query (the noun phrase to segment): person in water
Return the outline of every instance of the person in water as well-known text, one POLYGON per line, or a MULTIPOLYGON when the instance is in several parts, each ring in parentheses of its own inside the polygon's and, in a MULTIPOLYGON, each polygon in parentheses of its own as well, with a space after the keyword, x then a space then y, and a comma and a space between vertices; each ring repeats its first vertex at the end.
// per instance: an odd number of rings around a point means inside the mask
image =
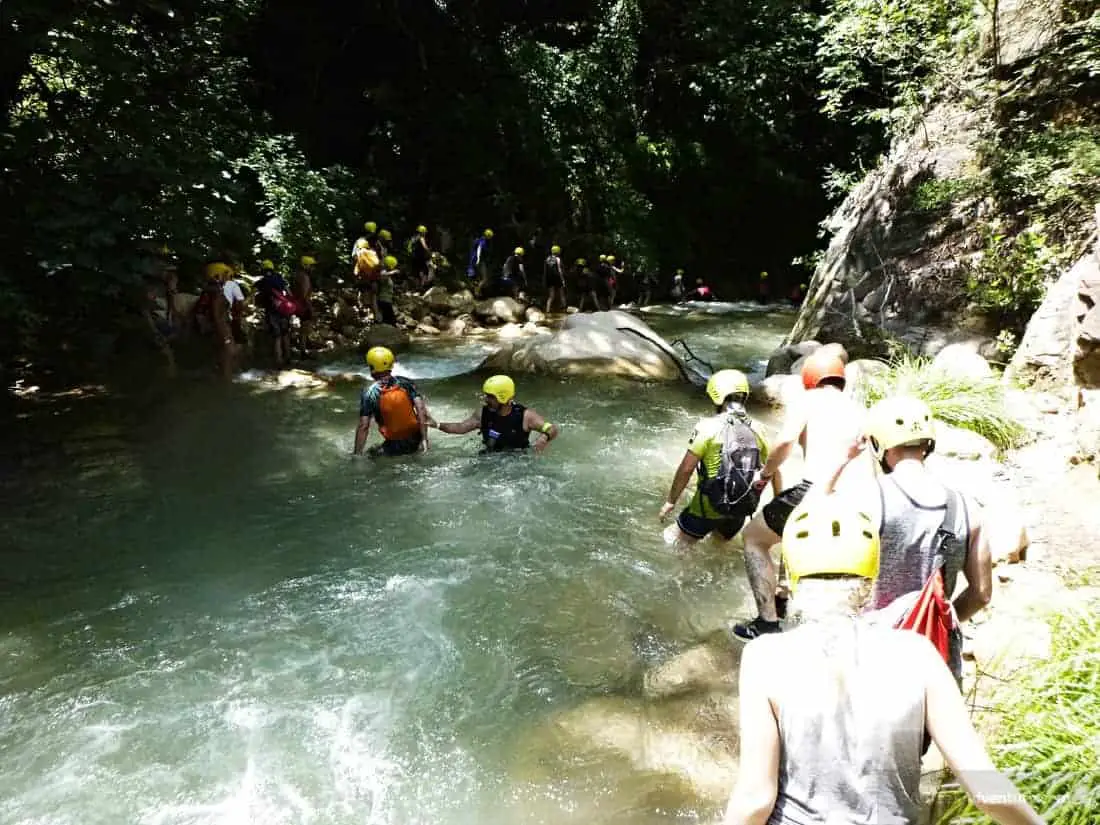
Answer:
MULTIPOLYGON (((827 484, 838 475, 837 468, 847 464, 849 448, 861 435, 865 409, 844 391, 846 382, 844 362, 831 347, 824 347, 807 357, 801 372, 804 391, 790 406, 757 482, 760 490, 770 481, 779 491, 744 530, 746 570, 758 611, 756 619, 733 627, 734 636, 748 641, 762 634, 780 632, 776 600, 777 573, 770 549, 779 542, 790 515, 816 483, 827 484), (802 480, 784 488, 782 478, 776 474, 797 445, 803 452, 802 480)), ((867 476, 869 468, 849 465, 839 480, 843 482, 860 472, 867 476)))
POLYGON ((763 638, 744 647, 739 677, 740 770, 724 816, 724 825, 797 825, 804 823, 916 823, 923 818, 920 791, 922 741, 927 730, 960 783, 978 807, 1000 825, 1042 825, 1043 821, 1008 778, 997 771, 939 654, 924 636, 914 632, 872 625, 857 618, 880 568, 879 537, 872 518, 856 506, 822 494, 808 500, 791 515, 783 535, 782 553, 792 586, 791 612, 799 614, 801 625, 787 633, 763 638))
POLYGON ((372 347, 365 356, 374 382, 361 393, 359 423, 355 434, 354 455, 362 455, 373 422, 377 422, 384 441, 370 450, 371 455, 395 456, 406 455, 429 450, 428 429, 431 418, 424 399, 411 380, 393 375, 394 354, 386 347, 372 347))
POLYGON ((521 450, 529 447, 531 434, 535 436, 534 451, 540 455, 559 434, 558 426, 544 419, 538 412, 515 401, 515 384, 508 375, 496 375, 487 379, 483 384, 484 406, 464 421, 451 423, 436 423, 437 428, 442 432, 452 434, 466 434, 477 430, 480 434, 486 451, 521 450))
POLYGON ((749 394, 748 380, 743 373, 733 369, 716 372, 708 381, 706 391, 714 405, 715 414, 698 422, 674 477, 668 497, 658 513, 662 523, 668 518, 693 475, 698 473, 699 481, 693 497, 666 532, 666 540, 683 548, 715 532, 727 541, 734 538, 754 512, 759 502, 759 495, 751 486, 767 455, 767 444, 749 418, 744 406, 749 394))
POLYGON ((697 278, 695 284, 695 288, 686 295, 686 300, 695 301, 710 301, 714 300, 713 290, 706 284, 702 278, 697 278))
MULTIPOLYGON (((882 473, 860 494, 867 512, 877 524, 882 543, 880 570, 871 595, 870 610, 885 611, 882 620, 900 619, 916 599, 903 597, 918 593, 942 562, 943 592, 949 600, 955 592, 958 576, 961 572, 968 586, 951 601, 954 615, 949 640, 949 667, 960 685, 962 672, 962 635, 958 623, 965 622, 989 604, 992 592, 992 555, 983 530, 983 513, 976 501, 938 481, 924 463, 936 445, 932 412, 926 403, 915 398, 898 396, 879 401, 867 414, 865 434, 875 460, 882 473)), ((825 484, 824 492, 831 492, 832 483, 825 484)))

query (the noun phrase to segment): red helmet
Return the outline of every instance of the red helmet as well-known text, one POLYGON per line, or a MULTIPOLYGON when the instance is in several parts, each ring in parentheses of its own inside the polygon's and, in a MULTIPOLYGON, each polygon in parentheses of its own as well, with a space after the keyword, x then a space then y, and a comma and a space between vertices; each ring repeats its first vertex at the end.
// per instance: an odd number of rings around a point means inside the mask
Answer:
POLYGON ((814 389, 830 379, 837 380, 842 388, 846 379, 844 361, 830 348, 822 348, 809 355, 802 366, 801 373, 803 384, 806 389, 814 389))

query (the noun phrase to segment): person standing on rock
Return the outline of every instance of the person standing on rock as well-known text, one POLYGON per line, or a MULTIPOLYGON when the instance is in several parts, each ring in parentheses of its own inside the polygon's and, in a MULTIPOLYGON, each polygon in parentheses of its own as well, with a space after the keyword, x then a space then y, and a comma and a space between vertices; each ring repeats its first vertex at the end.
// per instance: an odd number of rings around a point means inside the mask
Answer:
POLYGON ((564 265, 561 258, 561 246, 553 245, 544 263, 543 273, 544 285, 547 292, 546 314, 551 313, 555 298, 560 301, 562 309, 566 309, 564 265))
POLYGON ((507 258, 502 268, 501 284, 503 293, 517 300, 519 299, 523 290, 526 286, 526 273, 524 265, 525 251, 523 247, 516 247, 512 255, 507 258))
POLYGON ((475 294, 478 298, 487 297, 485 293, 488 287, 490 280, 489 258, 490 244, 494 234, 492 229, 487 228, 474 242, 467 271, 468 278, 472 280, 476 279, 475 294))
POLYGON ((684 296, 684 269, 677 269, 674 275, 672 285, 670 291, 670 295, 673 300, 679 302, 684 296))
POLYGON ((421 225, 416 228, 416 234, 412 241, 411 255, 412 265, 412 276, 419 290, 424 290, 429 287, 431 279, 431 251, 427 239, 427 226, 421 225))
POLYGON ((917 633, 870 625, 857 617, 880 570, 879 538, 873 520, 855 507, 825 495, 806 501, 791 517, 783 534, 782 553, 792 585, 792 609, 800 613, 801 625, 785 634, 759 640, 744 647, 739 673, 740 768, 723 820, 724 825, 800 825, 804 823, 917 823, 923 818, 920 790, 922 741, 927 730, 966 792, 983 812, 1000 825, 1042 825, 1043 821, 1008 778, 997 771, 938 652, 917 633))
POLYGON ((386 347, 373 347, 367 352, 366 359, 374 382, 361 392, 359 422, 356 430, 353 455, 362 455, 373 423, 377 423, 384 440, 369 451, 370 455, 391 457, 428 451, 429 446, 428 429, 431 418, 424 399, 411 380, 393 375, 394 354, 386 347))
POLYGON ((605 285, 608 296, 608 306, 609 310, 615 307, 617 291, 624 269, 616 266, 616 257, 613 255, 606 255, 606 278, 605 285))
POLYGON ((583 312, 586 304, 586 299, 591 299, 595 312, 600 310, 595 284, 596 276, 588 266, 585 258, 578 258, 576 264, 575 269, 578 294, 578 312, 583 312))
POLYGON ((730 369, 717 372, 708 380, 706 391, 715 408, 715 414, 698 422, 688 444, 688 448, 677 469, 668 496, 659 513, 660 522, 666 521, 694 474, 699 474, 698 486, 692 499, 666 531, 666 541, 683 549, 715 532, 727 541, 735 537, 759 505, 759 493, 752 486, 768 452, 767 444, 743 407, 749 395, 749 382, 743 373, 730 369))
POLYGON ((531 433, 535 435, 534 452, 540 455, 559 434, 559 428, 532 408, 526 407, 515 401, 516 388, 513 380, 508 375, 495 375, 486 380, 483 385, 484 405, 465 420, 460 422, 433 424, 442 432, 452 434, 466 434, 476 431, 480 432, 485 452, 528 449, 531 433))
POLYGON ((395 256, 390 255, 385 258, 377 285, 377 306, 380 314, 379 319, 381 323, 394 326, 398 323, 393 303, 395 288, 395 282, 399 274, 398 262, 395 256))
POLYGON ((291 281, 291 291, 297 305, 297 310, 296 314, 300 321, 299 338, 299 349, 303 357, 308 353, 309 343, 312 337, 314 314, 312 303, 312 296, 314 288, 313 279, 313 273, 316 266, 316 259, 309 255, 303 255, 300 259, 298 268, 291 281))
POLYGON ((759 614, 751 622, 733 625, 733 634, 743 640, 750 640, 765 633, 780 632, 776 601, 777 572, 770 549, 778 543, 792 511, 800 504, 814 485, 828 483, 848 461, 849 446, 861 435, 865 409, 845 392, 845 361, 830 347, 823 347, 806 358, 801 373, 804 391, 791 405, 756 483, 760 491, 770 481, 778 493, 749 523, 744 533, 746 571, 759 614), (803 454, 803 478, 797 484, 784 488, 778 471, 799 445, 803 454))
MULTIPOLYGON (((951 603, 952 615, 947 662, 957 682, 962 683, 962 635, 958 623, 965 622, 989 604, 992 592, 992 554, 983 534, 982 508, 973 500, 941 483, 924 464, 936 445, 932 412, 926 403, 911 397, 898 396, 879 401, 867 414, 865 433, 873 455, 882 473, 862 498, 867 512, 877 523, 882 543, 880 571, 873 588, 870 609, 883 612, 872 620, 893 622, 903 617, 931 576, 939 576, 945 600, 952 598, 960 572, 968 585, 951 603)), ((832 482, 825 484, 824 492, 831 492, 832 482)))

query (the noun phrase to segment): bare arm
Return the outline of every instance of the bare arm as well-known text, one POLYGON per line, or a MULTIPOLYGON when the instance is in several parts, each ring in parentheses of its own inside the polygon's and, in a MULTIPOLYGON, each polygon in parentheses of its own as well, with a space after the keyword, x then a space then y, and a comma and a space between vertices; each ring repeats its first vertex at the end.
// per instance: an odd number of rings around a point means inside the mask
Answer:
POLYGON ((414 407, 419 421, 421 438, 422 449, 427 450, 429 442, 428 433, 429 426, 432 420, 427 408, 423 396, 417 395, 414 401, 414 407))
POLYGON ((740 761, 737 782, 727 805, 723 825, 764 825, 774 807, 778 791, 780 740, 778 725, 767 691, 765 679, 769 666, 763 646, 757 643, 746 646, 742 657, 739 684, 740 761))
POLYGON ((450 434, 466 434, 474 431, 480 428, 480 414, 476 412, 464 421, 454 423, 440 422, 436 424, 437 428, 442 432, 450 434))
POLYGON ((968 586, 953 602, 959 622, 966 621, 989 604, 992 594, 992 555, 986 531, 982 529, 983 516, 978 504, 968 499, 966 505, 971 525, 967 552, 963 570, 968 586))
POLYGON ((684 455, 675 473, 666 503, 674 506, 679 499, 695 472, 700 459, 688 449, 684 455))
POLYGON ((535 410, 529 408, 525 411, 523 424, 525 432, 536 433, 536 452, 541 452, 549 442, 554 440, 558 436, 559 432, 557 425, 547 421, 535 410))
POLYGON ((969 717, 962 697, 952 675, 932 645, 926 642, 915 646, 920 651, 921 667, 927 673, 926 692, 926 722, 929 732, 955 775, 978 807, 1000 825, 1044 825, 1044 820, 1023 798, 1013 783, 997 770, 969 717))
POLYGON ((353 454, 357 455, 361 455, 365 446, 373 418, 370 416, 360 416, 355 435, 355 442, 353 454))

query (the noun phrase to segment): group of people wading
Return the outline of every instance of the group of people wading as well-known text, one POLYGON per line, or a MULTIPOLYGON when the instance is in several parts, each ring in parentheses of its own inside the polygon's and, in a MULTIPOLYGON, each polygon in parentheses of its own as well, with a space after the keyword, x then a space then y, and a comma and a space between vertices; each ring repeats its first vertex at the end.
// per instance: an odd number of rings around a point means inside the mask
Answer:
MULTIPOLYGON (((992 762, 967 713, 961 692, 961 633, 959 627, 989 603, 992 585, 991 551, 978 503, 938 481, 924 464, 936 445, 932 411, 915 397, 892 397, 867 410, 847 392, 844 360, 829 346, 808 357, 800 373, 804 391, 792 404, 770 445, 745 409, 750 384, 736 369, 713 373, 705 388, 715 412, 697 423, 658 518, 667 521, 693 475, 699 479, 693 496, 665 537, 682 550, 713 532, 726 541, 743 534, 746 569, 759 615, 731 626, 732 639, 745 643, 740 672, 740 772, 726 810, 725 825, 915 824, 920 820, 919 780, 922 755, 933 740, 976 805, 1001 825, 1034 825, 1044 822, 992 762), (797 447, 803 458, 801 479, 784 478, 782 472, 797 447), (761 508, 762 495, 769 484, 775 495, 761 508), (966 585, 956 594, 960 573, 966 585)), ((384 441, 370 452, 390 456, 427 450, 429 428, 452 434, 478 432, 487 451, 534 449, 539 453, 559 435, 558 427, 518 401, 513 379, 499 374, 483 382, 483 406, 462 422, 437 423, 413 382, 393 375, 394 354, 378 346, 366 355, 374 382, 363 391, 354 453, 363 453, 372 424, 377 423, 384 441)))

